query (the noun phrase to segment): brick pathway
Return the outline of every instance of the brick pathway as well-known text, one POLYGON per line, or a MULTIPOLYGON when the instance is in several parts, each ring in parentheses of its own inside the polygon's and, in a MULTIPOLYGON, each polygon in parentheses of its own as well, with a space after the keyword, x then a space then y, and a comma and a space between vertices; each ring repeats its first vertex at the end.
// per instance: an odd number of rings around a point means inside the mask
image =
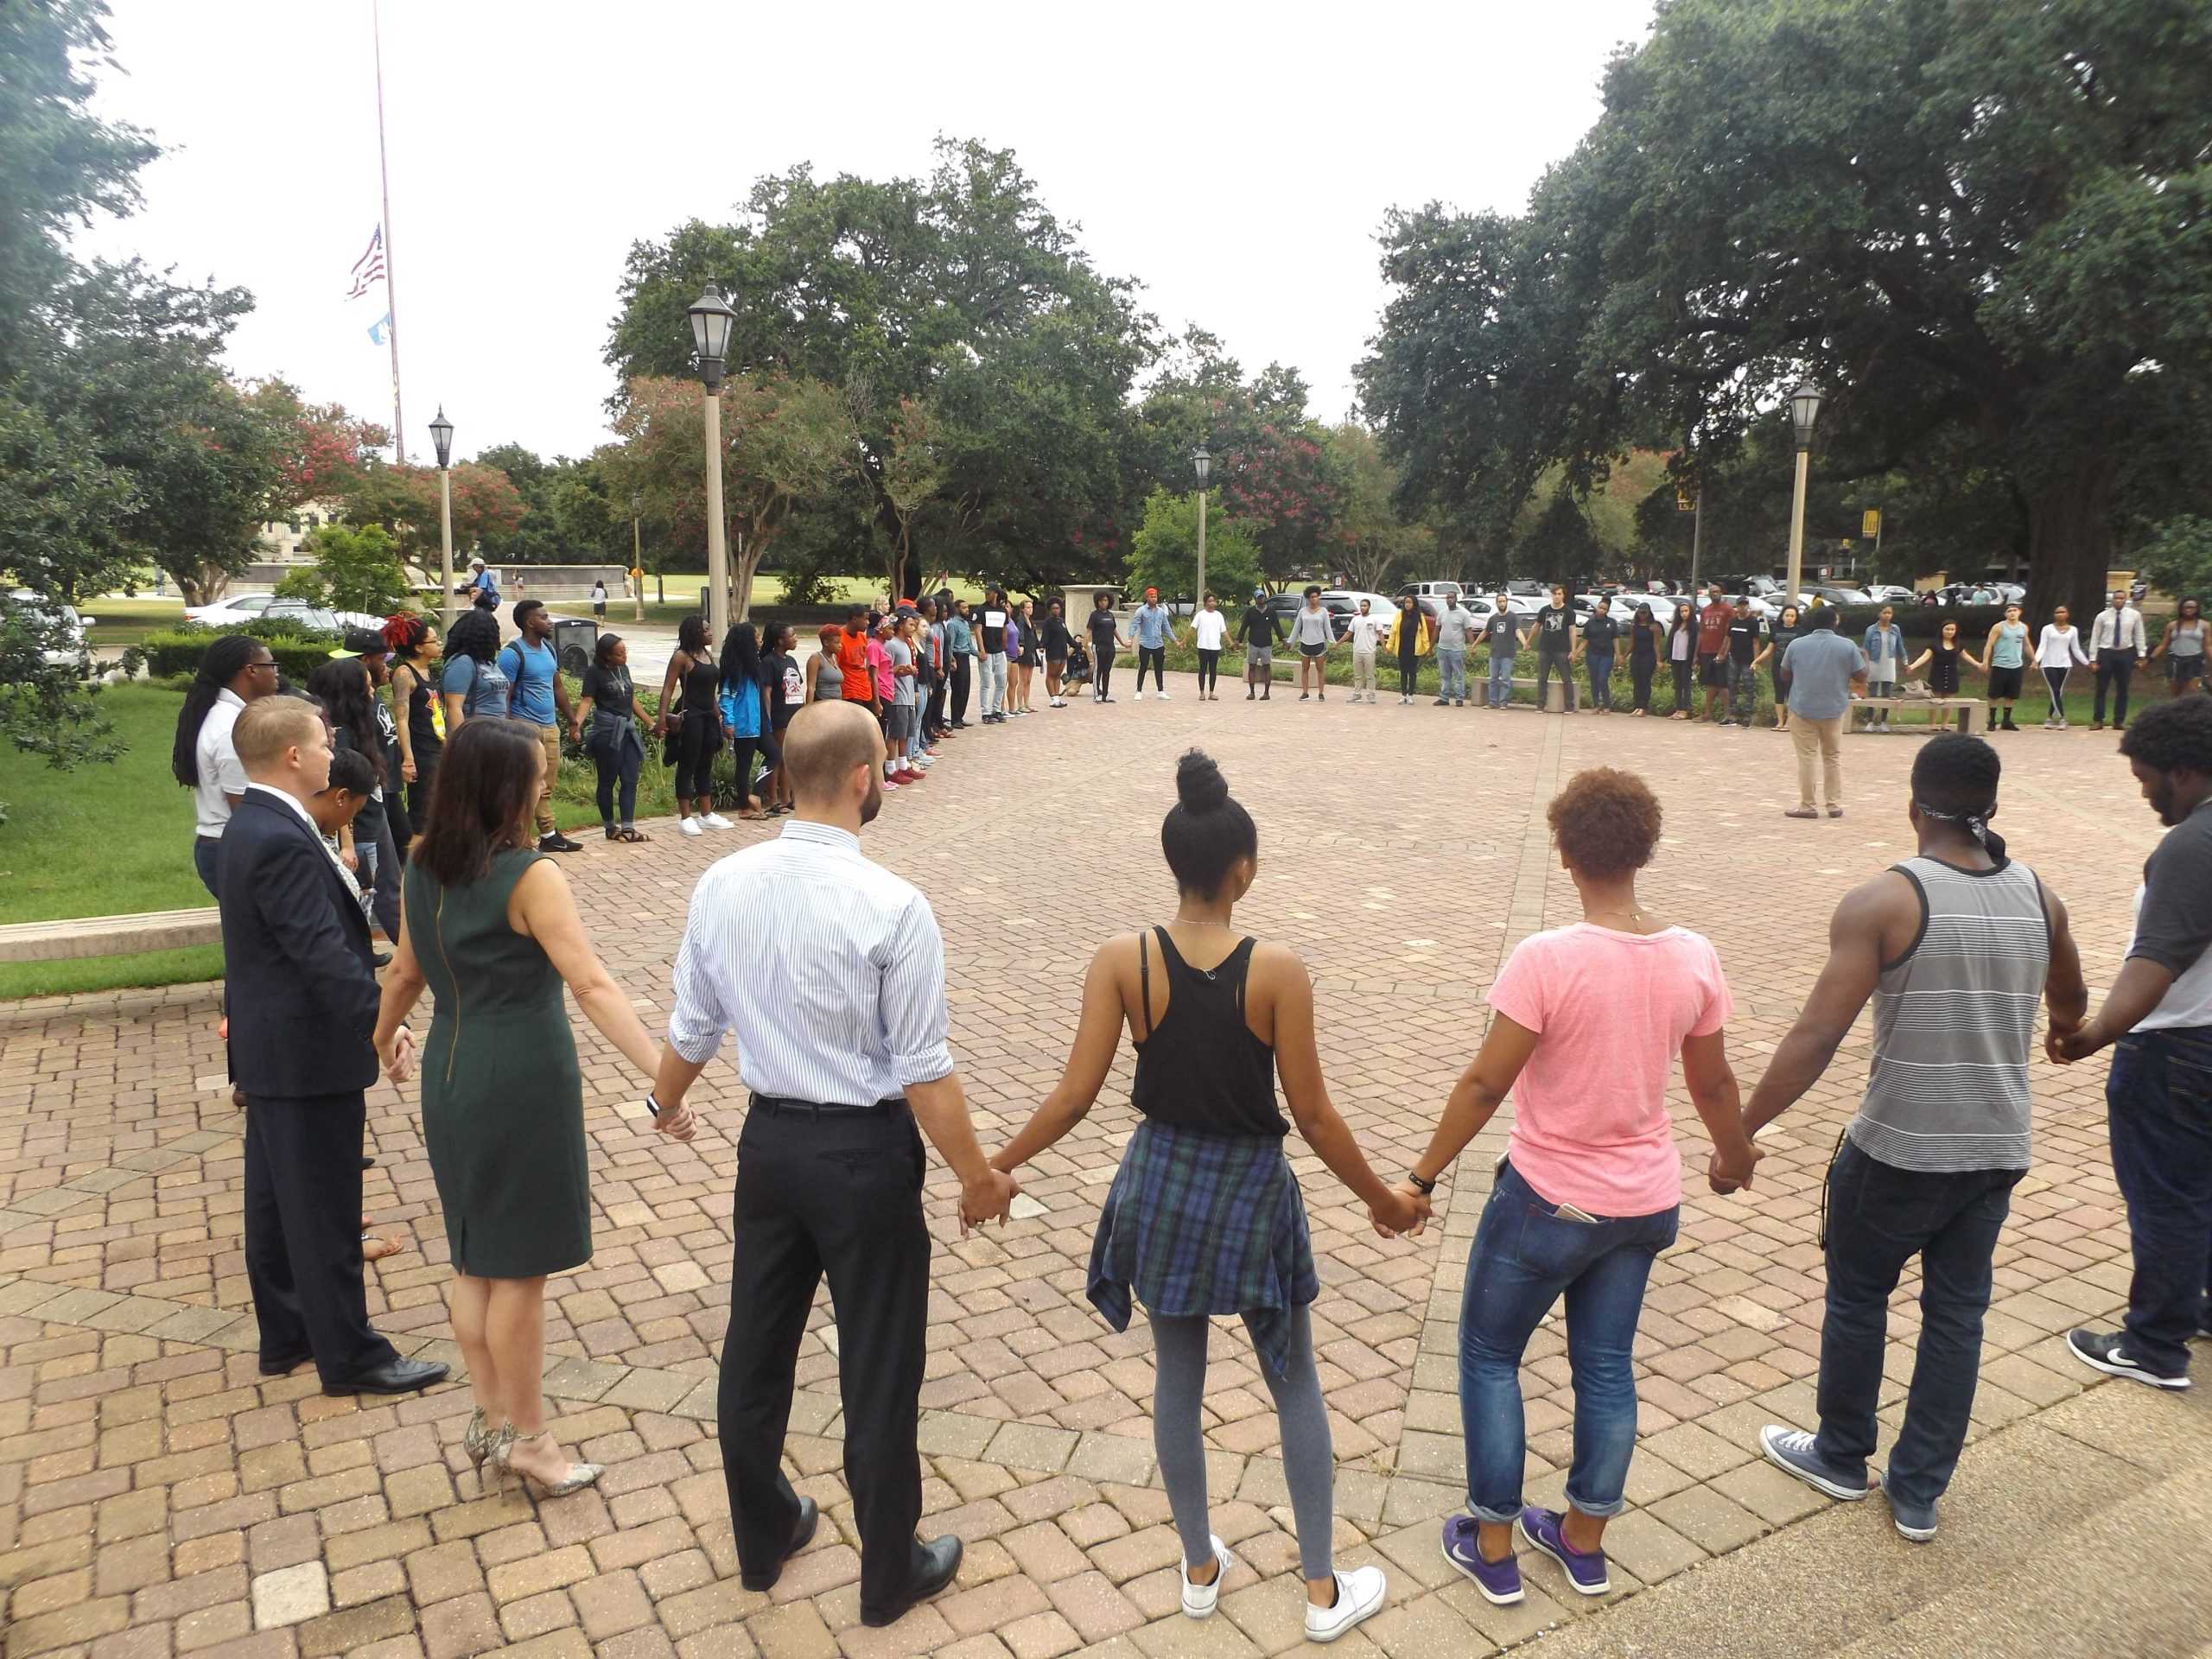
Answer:
MULTIPOLYGON (((595 1261, 555 1283, 547 1333, 563 1440, 611 1468, 599 1491, 542 1504, 481 1494, 458 1448, 468 1396, 458 1385, 394 1404, 323 1399, 310 1376, 259 1380, 238 1240, 240 1147, 207 991, 186 988, 0 1009, 0 1573, 10 1655, 293 1655, 832 1656, 1279 1653, 1300 1642, 1299 1589, 1273 1414, 1242 1338, 1217 1339, 1206 1416, 1216 1526, 1241 1556, 1216 1621, 1192 1625, 1176 1612, 1177 1544, 1153 1474, 1148 1338, 1108 1332, 1081 1294, 1096 1207, 1130 1127, 1126 1050, 1092 1117, 1030 1171, 1018 1222, 959 1241, 950 1178, 933 1162, 928 1202, 937 1243, 923 1435, 931 1524, 969 1541, 957 1590, 884 1632, 860 1627, 833 1342, 823 1307, 803 1348, 789 1460, 832 1522, 769 1596, 738 1586, 713 1427, 714 1359, 725 1318, 737 1089, 724 1070, 700 1090, 708 1125, 689 1148, 652 1137, 613 1052, 581 1031, 595 1172, 595 1261)), ((1316 975, 1323 1058, 1334 1097, 1380 1168, 1406 1166, 1482 1029, 1484 988, 1514 939, 1573 916, 1573 891, 1547 847, 1541 806, 1573 769, 1608 762, 1640 770, 1665 801, 1669 834, 1644 899, 1719 943, 1739 1004, 1730 1046, 1748 1090, 1815 971, 1833 895, 1910 849, 1903 809, 1912 738, 1848 741, 1849 818, 1786 822, 1795 776, 1783 739, 1663 722, 1411 708, 1196 702, 1185 680, 1173 702, 1074 707, 961 739, 931 782, 891 799, 868 849, 932 894, 949 943, 955 1047, 987 1145, 1001 1141, 1058 1077, 1088 951, 1102 929, 1164 918, 1173 899, 1155 836, 1181 747, 1207 746, 1262 825, 1263 865, 1244 925, 1299 948, 1316 975)), ((1861 1075, 1863 1027, 1820 1088, 1775 1129, 1751 1201, 1688 1197, 1679 1246, 1657 1264, 1639 1335, 1640 1447, 1609 1551, 1629 1593, 1804 1515, 1820 1501, 1752 1457, 1759 1422, 1809 1420, 1821 1283, 1813 1233, 1820 1174, 1861 1075)), ((1433 1526, 1462 1495, 1454 1344, 1459 1289, 1502 1122, 1463 1160, 1427 1237, 1383 1243, 1311 1154, 1300 1156, 1323 1285, 1313 1320, 1336 1437, 1340 1559, 1389 1566, 1392 1603, 1342 1650, 1479 1655, 1585 1611, 1537 1561, 1524 1607, 1492 1609, 1440 1560, 1433 1526)), ((2122 1300, 2127 1244, 2104 1147, 2101 1063, 2063 1073, 2037 1061, 2038 1157, 2001 1244, 1976 1423, 1986 1432, 2075 1393, 2088 1376, 2056 1352, 2052 1334, 2122 1300)), ((2107 738, 2031 732, 2007 739, 2004 830, 2071 905, 2094 986, 2115 969, 2139 862, 2158 832, 2107 738)), ((371 1213, 412 1249, 371 1272, 372 1311, 408 1351, 448 1358, 441 1226, 410 1097, 383 1086, 371 1095, 371 1213)), ((595 843, 569 865, 611 964, 654 1018, 689 887, 709 859, 755 830, 691 844, 663 829, 642 856, 595 843)), ((1529 1352, 1531 1500, 1557 1501, 1571 1440, 1565 1344, 1554 1322, 1529 1352)), ((1908 1282, 1892 1322, 1891 1424, 1916 1324, 1908 1282)), ((1678 1099, 1684 1152, 1701 1169, 1702 1132, 1678 1099)))

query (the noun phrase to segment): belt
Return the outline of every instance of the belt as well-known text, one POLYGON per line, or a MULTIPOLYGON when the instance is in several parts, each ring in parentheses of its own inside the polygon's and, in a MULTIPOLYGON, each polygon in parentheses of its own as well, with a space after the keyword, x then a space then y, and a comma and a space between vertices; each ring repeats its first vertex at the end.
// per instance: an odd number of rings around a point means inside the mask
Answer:
POLYGON ((754 1094, 751 1098, 751 1109, 766 1111, 769 1116, 802 1115, 817 1119, 833 1116, 896 1116, 909 1109, 904 1098, 886 1098, 868 1104, 823 1103, 754 1094))

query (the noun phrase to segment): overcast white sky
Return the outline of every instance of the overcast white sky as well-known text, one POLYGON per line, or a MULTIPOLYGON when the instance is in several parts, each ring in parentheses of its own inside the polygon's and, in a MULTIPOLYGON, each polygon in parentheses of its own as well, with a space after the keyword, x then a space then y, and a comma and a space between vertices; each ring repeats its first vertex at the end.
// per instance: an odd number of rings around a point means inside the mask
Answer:
MULTIPOLYGON (((1526 4, 1104 5, 727 3, 717 0, 383 0, 384 69, 407 448, 428 461, 427 423, 442 402, 463 455, 504 440, 574 455, 605 441, 603 346, 626 247, 692 216, 722 220, 754 177, 810 160, 819 176, 921 175, 939 131, 1011 148, 1103 271, 1137 277, 1164 324, 1210 327, 1250 371, 1279 359, 1308 378, 1316 416, 1339 419, 1384 296, 1373 238, 1387 207, 1439 198, 1463 207, 1517 210, 1546 164, 1568 152, 1597 115, 1597 78, 1615 44, 1643 35, 1650 0, 1559 0, 1526 4)), ((79 245, 250 288, 258 308, 233 339, 232 365, 241 376, 283 373, 309 397, 391 421, 389 357, 366 336, 384 296, 346 302, 347 274, 380 217, 369 0, 111 0, 113 48, 124 73, 105 75, 99 108, 149 128, 170 152, 144 172, 145 211, 81 237, 79 245)))

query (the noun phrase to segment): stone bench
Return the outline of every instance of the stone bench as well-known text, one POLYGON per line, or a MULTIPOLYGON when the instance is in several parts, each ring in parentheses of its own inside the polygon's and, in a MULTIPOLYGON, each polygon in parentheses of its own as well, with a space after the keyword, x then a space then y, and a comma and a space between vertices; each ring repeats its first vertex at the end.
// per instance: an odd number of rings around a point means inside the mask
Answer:
MULTIPOLYGON (((1853 715, 1862 710, 1893 711, 1916 709, 1929 712, 1966 710, 1966 729, 1968 733, 1988 730, 1988 708, 1984 699, 1966 697, 1862 697, 1852 700, 1849 712, 1853 715)), ((1866 731, 1853 720, 1847 723, 1847 730, 1866 731)))
POLYGON ((0 963, 50 962, 125 954, 137 954, 220 943, 219 911, 210 907, 124 915, 73 918, 0 926, 0 963))

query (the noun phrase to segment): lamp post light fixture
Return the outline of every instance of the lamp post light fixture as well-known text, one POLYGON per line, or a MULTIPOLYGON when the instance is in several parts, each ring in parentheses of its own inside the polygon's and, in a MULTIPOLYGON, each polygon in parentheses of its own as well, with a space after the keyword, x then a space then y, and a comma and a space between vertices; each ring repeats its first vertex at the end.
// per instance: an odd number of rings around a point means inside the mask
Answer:
POLYGON ((631 578, 634 603, 634 620, 642 622, 645 619, 640 522, 642 507, 642 493, 633 491, 630 497, 633 532, 633 557, 631 578))
POLYGON ((1192 457, 1198 487, 1196 571, 1196 586, 1193 596, 1193 627, 1197 615, 1202 608, 1206 588, 1206 562, 1205 542, 1206 512, 1206 489, 1212 458, 1202 442, 1192 453, 1192 457))
POLYGON ((451 446, 454 427, 443 413, 441 404, 430 427, 441 480, 442 594, 441 611, 444 630, 450 631, 455 617, 452 542, 450 481, 451 446))
POLYGON ((709 637, 716 649, 730 626, 728 566, 723 501, 723 483, 719 392, 725 374, 728 348, 736 315, 711 282, 689 309, 693 341, 704 389, 704 431, 706 458, 706 510, 709 536, 708 559, 709 637))
POLYGON ((1808 481, 1809 456, 1815 424, 1823 397, 1821 390, 1808 380, 1801 383, 1789 395, 1789 408, 1795 438, 1796 459, 1795 480, 1786 586, 1783 603, 1800 604, 1805 517, 1808 481))

